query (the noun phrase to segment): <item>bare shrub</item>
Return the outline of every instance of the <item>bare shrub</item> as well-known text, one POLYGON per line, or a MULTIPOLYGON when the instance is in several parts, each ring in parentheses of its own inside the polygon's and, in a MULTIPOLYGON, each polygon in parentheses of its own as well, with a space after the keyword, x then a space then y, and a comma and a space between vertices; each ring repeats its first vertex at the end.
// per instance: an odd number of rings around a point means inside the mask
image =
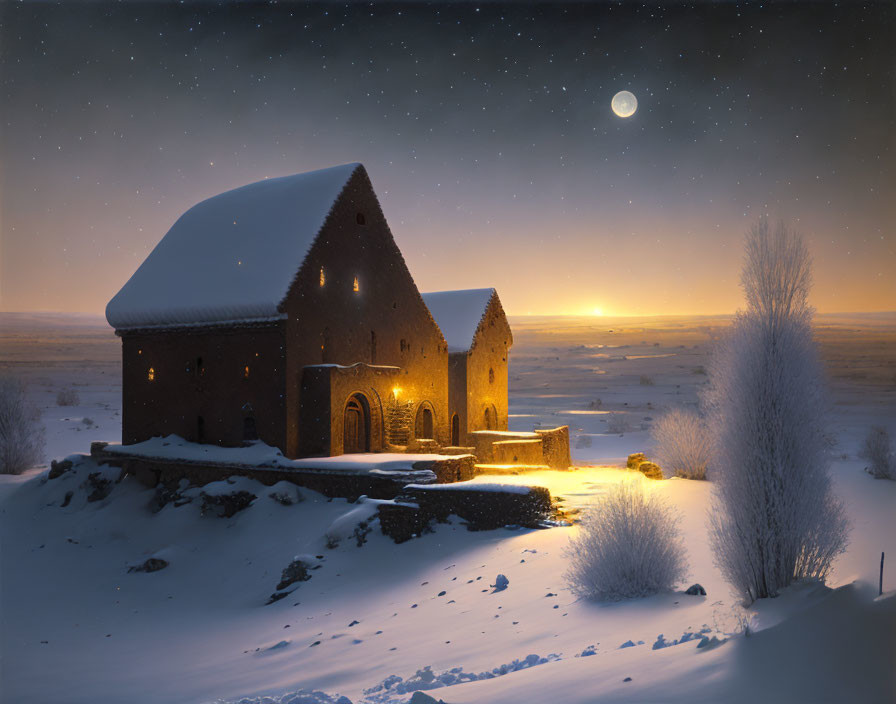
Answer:
POLYGON ((25 385, 20 379, 3 374, 0 378, 0 474, 19 474, 40 462, 44 444, 44 430, 40 420, 40 410, 27 399, 25 385))
POLYGON ((564 575, 571 591, 580 597, 602 600, 615 600, 645 596, 668 590, 685 577, 687 566, 684 547, 678 528, 678 519, 671 510, 655 493, 645 493, 640 481, 619 483, 583 513, 578 535, 570 540, 566 555, 570 561, 570 567, 564 575))
POLYGON ((74 389, 68 388, 62 388, 57 394, 56 400, 57 406, 77 406, 80 402, 79 394, 74 389))
POLYGON ((846 549, 849 526, 843 507, 833 494, 829 470, 825 428, 827 402, 818 352, 813 340, 808 295, 811 284, 810 257, 802 239, 781 223, 772 234, 766 220, 760 220, 747 237, 742 282, 749 308, 737 314, 731 328, 714 352, 710 367, 710 386, 704 398, 713 442, 712 477, 717 485, 710 519, 710 535, 718 568, 747 602, 774 595, 797 579, 807 578, 826 579, 835 558, 846 549))
POLYGON ((876 426, 870 429, 864 441, 859 457, 869 462, 868 470, 875 478, 888 479, 896 479, 896 458, 893 454, 890 434, 884 427, 876 426))
POLYGON ((653 426, 652 431, 654 449, 653 453, 666 476, 673 476, 701 480, 705 479, 711 452, 711 445, 708 431, 704 422, 697 413, 684 409, 676 408, 660 416, 653 426))
POLYGON ((624 413, 618 412, 612 412, 607 414, 606 418, 607 428, 610 433, 622 435, 629 430, 629 422, 627 417, 624 413))

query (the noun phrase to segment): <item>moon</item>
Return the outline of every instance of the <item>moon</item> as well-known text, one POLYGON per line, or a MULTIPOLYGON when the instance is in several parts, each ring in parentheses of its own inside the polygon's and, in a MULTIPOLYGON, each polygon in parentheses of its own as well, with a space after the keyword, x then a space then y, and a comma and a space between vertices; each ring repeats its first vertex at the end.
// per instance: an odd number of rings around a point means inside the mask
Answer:
POLYGON ((638 101, 634 94, 625 90, 617 93, 613 96, 611 103, 611 108, 616 115, 623 118, 627 118, 631 116, 636 112, 638 105, 638 101))

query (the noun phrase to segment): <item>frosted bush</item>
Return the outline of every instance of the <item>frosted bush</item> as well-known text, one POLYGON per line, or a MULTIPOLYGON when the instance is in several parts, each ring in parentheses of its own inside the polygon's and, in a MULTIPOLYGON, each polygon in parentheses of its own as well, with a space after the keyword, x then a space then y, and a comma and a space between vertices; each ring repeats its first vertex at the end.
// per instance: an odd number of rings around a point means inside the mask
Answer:
POLYGON ((749 233, 742 282, 748 302, 747 310, 738 313, 729 331, 715 350, 710 367, 710 384, 705 399, 713 446, 712 477, 717 488, 710 518, 710 535, 716 562, 726 579, 749 603, 759 598, 771 597, 796 580, 806 578, 825 580, 837 555, 845 551, 849 527, 842 504, 834 496, 829 470, 825 425, 826 398, 820 361, 811 330, 812 309, 807 305, 812 273, 809 256, 801 238, 780 224, 773 234, 763 219, 749 233))
POLYGON ((27 400, 25 386, 21 380, 5 374, 0 379, 0 474, 18 474, 40 462, 44 444, 44 432, 40 419, 40 411, 35 405, 27 400))
POLYGON ((868 470, 875 478, 890 479, 896 479, 896 458, 893 454, 891 440, 889 433, 884 427, 876 426, 871 428, 864 441, 862 449, 859 454, 860 458, 867 460, 869 464, 868 470))
POLYGON ((68 388, 62 388, 57 394, 56 400, 57 406, 76 406, 81 402, 78 394, 74 389, 68 388))
POLYGON ((678 528, 678 519, 655 493, 645 493, 640 482, 625 482, 614 487, 584 512, 578 535, 571 539, 566 554, 570 561, 570 567, 564 575, 571 591, 581 597, 602 600, 615 600, 645 596, 670 589, 685 576, 687 566, 683 544, 678 528))
POLYGON ((652 437, 654 445, 654 454, 666 476, 676 476, 691 479, 705 479, 711 451, 710 438, 705 424, 697 413, 683 409, 674 409, 660 416, 652 427, 652 437))

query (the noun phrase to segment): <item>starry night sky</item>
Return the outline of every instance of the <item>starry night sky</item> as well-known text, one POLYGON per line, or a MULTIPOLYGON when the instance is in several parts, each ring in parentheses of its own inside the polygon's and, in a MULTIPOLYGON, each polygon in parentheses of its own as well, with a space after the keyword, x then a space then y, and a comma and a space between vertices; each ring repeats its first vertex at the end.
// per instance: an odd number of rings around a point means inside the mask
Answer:
POLYGON ((743 233, 760 214, 784 219, 806 235, 815 259, 814 303, 820 311, 896 310, 896 4, 769 4, 745 7, 730 3, 648 5, 334 4, 0 3, 0 309, 100 311, 181 213, 204 197, 256 180, 353 161, 363 161, 420 290, 496 286, 510 314, 545 313, 661 314, 730 312, 743 303, 738 283, 743 233), (631 119, 617 118, 609 108, 613 94, 626 88, 637 96, 640 108, 631 119))

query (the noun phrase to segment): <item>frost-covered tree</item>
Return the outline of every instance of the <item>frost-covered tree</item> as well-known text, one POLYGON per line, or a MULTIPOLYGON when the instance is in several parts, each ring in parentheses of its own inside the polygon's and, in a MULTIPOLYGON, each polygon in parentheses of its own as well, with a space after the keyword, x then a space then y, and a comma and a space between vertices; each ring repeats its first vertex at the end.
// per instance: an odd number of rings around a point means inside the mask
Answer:
POLYGON ((893 454, 890 435, 884 427, 876 426, 871 428, 865 439, 859 456, 869 462, 868 470, 875 478, 888 479, 896 479, 896 458, 893 454))
POLYGON ((616 486, 590 506, 583 514, 578 535, 571 539, 567 550, 570 566, 565 576, 571 591, 581 597, 603 600, 614 600, 645 596, 669 589, 684 577, 687 566, 684 549, 677 524, 677 518, 655 493, 646 493, 640 482, 626 482, 616 486))
POLYGON ((705 422, 696 412, 680 408, 675 408, 661 415, 654 424, 651 433, 654 446, 653 453, 666 476, 677 476, 690 479, 705 479, 710 457, 710 439, 705 422))
POLYGON ((808 302, 811 280, 811 259, 802 238, 781 223, 773 230, 763 218, 748 233, 742 283, 748 307, 736 315, 732 327, 719 344, 710 365, 710 385, 704 399, 713 445, 713 473, 716 489, 710 527, 716 562, 728 581, 749 602, 774 595, 799 578, 825 579, 836 556, 845 550, 849 526, 841 503, 834 496, 829 472, 825 428, 826 401, 821 364, 810 326, 813 312, 808 302))
POLYGON ((44 443, 44 432, 40 420, 40 410, 26 398, 25 384, 19 379, 9 375, 0 375, 0 474, 18 474, 38 463, 41 459, 44 443))

